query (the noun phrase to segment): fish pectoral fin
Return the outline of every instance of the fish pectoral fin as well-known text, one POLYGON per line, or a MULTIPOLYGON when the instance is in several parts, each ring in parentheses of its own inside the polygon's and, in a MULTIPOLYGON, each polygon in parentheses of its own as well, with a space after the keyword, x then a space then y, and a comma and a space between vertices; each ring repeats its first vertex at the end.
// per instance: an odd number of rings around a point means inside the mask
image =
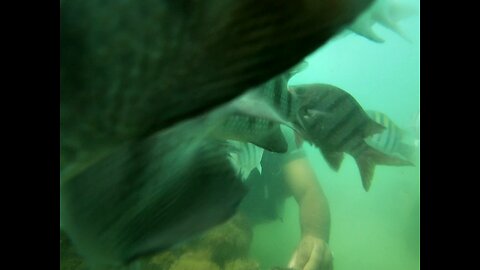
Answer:
POLYGON ((412 162, 408 161, 396 156, 388 155, 379 151, 368 145, 366 149, 360 156, 355 157, 355 160, 359 169, 362 181, 363 186, 366 192, 370 188, 374 173, 375 167, 377 165, 402 166, 415 166, 412 162))
POLYGON ((321 152, 328 164, 334 171, 338 171, 340 167, 343 160, 344 156, 343 152, 339 152, 329 151, 322 149, 321 148, 321 152))
POLYGON ((399 154, 409 160, 413 160, 413 157, 415 152, 415 148, 416 148, 413 142, 411 144, 402 142, 400 142, 398 146, 398 150, 399 154))

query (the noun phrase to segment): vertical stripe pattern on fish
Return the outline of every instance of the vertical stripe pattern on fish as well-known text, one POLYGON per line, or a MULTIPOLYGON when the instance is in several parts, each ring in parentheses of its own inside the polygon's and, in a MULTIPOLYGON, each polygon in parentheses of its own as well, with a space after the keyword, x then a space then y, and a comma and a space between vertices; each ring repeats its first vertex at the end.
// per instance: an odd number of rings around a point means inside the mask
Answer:
POLYGON ((230 149, 231 149, 230 153, 229 158, 235 170, 240 176, 243 181, 247 179, 250 174, 254 169, 258 170, 261 175, 262 172, 261 161, 263 154, 264 149, 254 145, 250 143, 228 140, 227 142, 230 149))
POLYGON ((386 128, 383 132, 374 135, 370 137, 366 138, 366 142, 371 146, 378 150, 391 155, 397 155, 407 160, 412 161, 415 150, 414 140, 412 136, 408 136, 406 131, 397 126, 388 116, 383 113, 375 111, 366 111, 369 117, 386 128))
MULTIPOLYGON (((372 147, 365 142, 365 138, 383 131, 385 127, 371 119, 352 96, 340 88, 326 84, 295 85, 291 88, 298 100, 298 116, 296 122, 302 131, 302 135, 320 149, 327 162, 333 170, 338 170, 343 159, 343 152, 347 153, 354 157, 359 168, 364 189, 368 192, 373 177, 375 165, 380 164, 384 165, 401 166, 412 165, 410 162, 381 152, 372 147)), ((393 147, 395 142, 388 139, 384 144, 389 147, 393 147)))

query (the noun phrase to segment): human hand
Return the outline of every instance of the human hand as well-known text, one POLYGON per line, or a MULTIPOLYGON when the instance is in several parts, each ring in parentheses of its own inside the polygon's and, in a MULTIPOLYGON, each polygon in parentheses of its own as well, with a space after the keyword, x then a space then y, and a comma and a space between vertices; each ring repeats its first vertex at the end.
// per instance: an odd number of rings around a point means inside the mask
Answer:
POLYGON ((309 235, 305 235, 301 240, 289 263, 289 267, 296 270, 333 270, 333 256, 331 251, 327 243, 323 240, 317 237, 309 235))

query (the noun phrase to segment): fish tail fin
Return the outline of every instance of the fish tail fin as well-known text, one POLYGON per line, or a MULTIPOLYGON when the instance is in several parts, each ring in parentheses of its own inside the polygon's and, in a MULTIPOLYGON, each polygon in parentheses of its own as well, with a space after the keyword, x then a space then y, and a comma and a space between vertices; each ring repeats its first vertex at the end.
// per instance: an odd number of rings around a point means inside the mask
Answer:
POLYGON ((415 146, 414 142, 410 143, 400 142, 398 146, 398 152, 407 159, 410 160, 414 160, 415 151, 416 149, 416 144, 415 146))
POLYGON ((365 190, 368 191, 371 185, 376 165, 404 166, 413 166, 414 164, 407 160, 402 159, 398 157, 385 154, 375 149, 368 145, 366 145, 366 150, 362 152, 359 156, 355 157, 355 160, 359 169, 362 181, 362 184, 365 190))
POLYGON ((399 143, 397 147, 397 152, 408 160, 412 161, 416 159, 415 156, 416 151, 419 147, 419 137, 416 135, 414 130, 409 128, 400 128, 400 135, 401 135, 399 143))

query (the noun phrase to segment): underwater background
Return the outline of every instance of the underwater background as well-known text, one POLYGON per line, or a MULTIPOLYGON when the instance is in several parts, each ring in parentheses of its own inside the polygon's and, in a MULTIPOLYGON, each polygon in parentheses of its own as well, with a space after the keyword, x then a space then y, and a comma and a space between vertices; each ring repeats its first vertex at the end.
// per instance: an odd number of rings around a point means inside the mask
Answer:
MULTIPOLYGON (((420 174, 419 147, 415 148, 413 166, 398 167, 394 166, 376 166, 371 188, 367 193, 363 187, 356 161, 346 154, 338 173, 331 169, 318 149, 304 142, 304 148, 329 203, 331 216, 331 224, 329 245, 334 257, 334 270, 415 270, 420 268, 420 174)), ((317 83, 333 84, 351 94, 365 110, 372 110, 386 114, 396 125, 408 132, 419 141, 420 83, 420 31, 419 0, 398 0, 416 8, 418 14, 401 20, 398 24, 410 41, 376 23, 372 29, 384 39, 384 43, 377 43, 348 31, 343 32, 306 58, 308 67, 289 80, 290 85, 317 83)), ((180 246, 177 254, 175 250, 156 254, 126 270, 156 270, 160 269, 179 270, 218 270, 249 269, 270 270, 280 266, 286 267, 300 239, 299 213, 298 205, 292 197, 286 201, 282 220, 258 225, 251 229, 240 216, 212 230, 184 247, 180 246), (210 262, 213 253, 219 261, 230 262, 219 267, 210 262), (250 261, 234 260, 235 256, 243 259, 247 253, 250 261)), ((61 270, 87 270, 87 266, 69 241, 67 236, 61 231, 61 270)))
MULTIPOLYGON (((362 187, 358 169, 353 158, 347 154, 339 172, 331 170, 317 149, 305 143, 309 158, 329 202, 331 214, 330 246, 334 254, 334 270, 409 270, 420 269, 420 176, 419 151, 415 152, 416 166, 399 167, 377 165, 371 189, 366 193, 362 187)), ((415 117, 419 117, 420 87, 420 16, 416 15, 402 20, 399 25, 409 38, 410 43, 393 32, 379 25, 374 25, 373 30, 385 39, 385 43, 376 43, 355 34, 341 34, 306 58, 308 65, 307 69, 294 76, 289 82, 290 85, 310 83, 326 83, 335 85, 345 90, 355 98, 365 110, 373 110, 385 113, 398 126, 407 130, 414 125, 415 117)), ((298 207, 294 199, 290 198, 286 203, 283 221, 277 221, 255 227, 252 247, 249 255, 260 263, 260 269, 269 269, 274 266, 287 264, 300 238, 298 207)), ((413 6, 419 11, 420 7, 418 0, 401 0, 413 6)))

